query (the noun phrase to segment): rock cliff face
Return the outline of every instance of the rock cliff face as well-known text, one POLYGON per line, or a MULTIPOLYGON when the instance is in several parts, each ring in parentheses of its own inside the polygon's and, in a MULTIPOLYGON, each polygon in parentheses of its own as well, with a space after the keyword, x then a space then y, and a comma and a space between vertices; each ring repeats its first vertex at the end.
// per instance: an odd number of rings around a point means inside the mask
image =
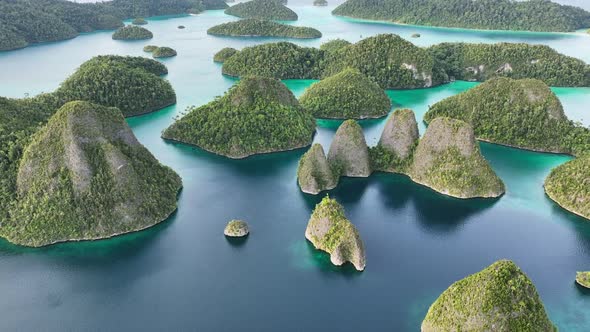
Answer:
POLYGON ((378 144, 391 153, 395 154, 397 158, 404 160, 411 156, 413 150, 419 139, 418 125, 413 111, 408 109, 401 109, 395 111, 387 121, 378 144))
POLYGON ((338 178, 335 177, 325 155, 323 148, 320 144, 314 144, 304 155, 300 160, 297 174, 299 186, 303 192, 311 194, 317 194, 323 191, 335 188, 338 183, 338 178))
POLYGON ((318 249, 322 250, 330 254, 331 262, 335 265, 340 266, 347 262, 352 263, 358 271, 364 270, 366 263, 365 250, 364 245, 356 228, 350 221, 346 219, 343 207, 336 200, 325 197, 315 208, 309 221, 305 234, 306 238, 318 249))
POLYGON ((437 118, 432 121, 423 137, 420 141, 415 151, 413 161, 409 169, 409 175, 414 181, 427 186, 441 193, 458 198, 497 197, 503 194, 505 190, 503 184, 480 153, 479 146, 475 139, 472 127, 463 121, 446 118, 437 118))
POLYGON ((328 161, 334 170, 337 176, 358 177, 368 177, 371 173, 371 169, 369 151, 362 129, 356 121, 352 120, 347 120, 339 127, 331 144, 328 156, 328 161))
POLYGON ((501 260, 481 271, 455 283, 442 293, 430 308, 422 324, 421 331, 426 332, 455 331, 489 331, 510 332, 514 331, 531 332, 542 332, 557 331, 547 315, 535 287, 527 276, 511 261, 501 260))
POLYGON ((58 242, 99 239, 144 229, 163 221, 176 209, 176 196, 181 187, 181 181, 178 175, 158 162, 137 140, 118 109, 105 107, 85 102, 71 102, 64 105, 32 139, 23 156, 17 176, 18 201, 11 212, 12 219, 2 227, 2 234, 12 242, 28 246, 42 246, 58 242))

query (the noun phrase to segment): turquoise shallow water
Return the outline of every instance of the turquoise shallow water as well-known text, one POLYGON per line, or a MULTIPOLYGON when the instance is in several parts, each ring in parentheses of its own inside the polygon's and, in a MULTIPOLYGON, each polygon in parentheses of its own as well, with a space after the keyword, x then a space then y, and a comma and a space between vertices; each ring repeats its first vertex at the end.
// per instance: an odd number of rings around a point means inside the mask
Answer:
MULTIPOLYGON (((185 181, 178 212, 166 222, 144 232, 104 241, 63 244, 41 249, 23 249, 0 240, 1 330, 82 330, 315 331, 417 331, 430 303, 451 283, 504 257, 514 260, 534 281, 552 319, 564 331, 587 331, 590 326, 590 295, 574 285, 575 270, 590 269, 590 223, 561 210, 543 194, 542 182, 551 169, 570 157, 528 152, 482 143, 482 151, 508 187, 507 195, 496 201, 461 201, 441 196, 398 175, 378 174, 368 179, 345 179, 331 194, 344 204, 350 219, 357 225, 367 247, 367 270, 362 273, 330 265, 327 255, 314 251, 304 238, 304 230, 313 206, 321 199, 300 193, 296 183, 296 167, 303 150, 232 161, 195 149, 162 141, 160 134, 186 106, 204 104, 229 88, 235 81, 220 75, 220 66, 212 62, 213 53, 225 46, 241 47, 270 40, 262 39, 213 38, 206 35, 206 28, 232 19, 217 10, 202 15, 151 20, 148 26, 156 36, 148 43, 176 48, 180 56, 164 61, 171 71, 168 76, 178 95, 178 104, 162 111, 128 120, 137 136, 161 161, 175 169, 185 181), (248 220, 252 233, 244 243, 228 242, 223 235, 223 226, 232 217, 248 220), (180 23, 188 28, 178 31, 180 23)), ((63 42, 37 46, 0 55, 0 95, 15 97, 52 90, 83 61, 102 53, 145 55, 141 50, 146 42, 112 42, 109 32, 98 32, 63 42)), ((590 61, 590 38, 581 34, 541 34, 433 29, 361 22, 329 16, 331 7, 294 6, 301 19, 295 24, 314 26, 325 34, 321 40, 300 42, 313 47, 336 37, 354 41, 378 33, 393 32, 406 37, 417 31, 424 37, 411 41, 424 45, 445 41, 467 41, 482 42, 515 41, 549 44, 560 51, 590 61)), ((413 108, 420 119, 431 104, 472 87, 475 83, 458 82, 437 88, 408 91, 387 91, 396 106, 413 108)), ((590 89, 555 89, 570 117, 590 125, 590 89)), ((339 121, 318 121, 318 132, 314 139, 328 148, 339 121)), ((386 119, 361 122, 370 145, 376 143, 386 119)), ((313 81, 287 81, 287 85, 298 95, 313 81)))

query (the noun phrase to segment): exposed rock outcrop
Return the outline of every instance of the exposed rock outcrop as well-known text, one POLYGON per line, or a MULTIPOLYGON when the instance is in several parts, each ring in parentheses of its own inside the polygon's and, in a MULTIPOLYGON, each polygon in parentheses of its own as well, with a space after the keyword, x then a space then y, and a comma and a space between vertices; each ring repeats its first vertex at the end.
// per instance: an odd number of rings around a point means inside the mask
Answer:
POLYGON ((412 164, 409 169, 409 175, 414 181, 429 187, 441 193, 458 198, 497 197, 503 194, 505 190, 504 185, 481 154, 471 126, 463 121, 443 117, 434 119, 430 124, 425 134, 419 143, 415 151, 412 164))
POLYGON ((352 120, 347 120, 338 128, 330 147, 328 155, 328 161, 334 170, 337 176, 358 177, 368 177, 371 173, 371 169, 369 151, 362 129, 356 121, 352 120))
POLYGON ((338 178, 334 176, 333 171, 330 166, 324 152, 323 147, 319 144, 314 144, 302 157, 299 163, 297 174, 299 186, 303 192, 311 194, 317 194, 323 191, 335 188, 338 183, 338 178))
POLYGON ((306 238, 318 249, 322 250, 330 254, 331 262, 335 265, 340 266, 347 262, 351 262, 358 271, 363 271, 366 265, 365 248, 358 231, 352 223, 347 219, 343 207, 336 200, 325 197, 315 208, 308 223, 305 234, 306 238))
POLYGON ((456 282, 443 292, 430 308, 421 326, 421 332, 460 331, 487 331, 510 332, 514 331, 531 332, 548 332, 557 330, 548 317, 543 304, 532 282, 512 261, 501 260, 481 271, 456 282))
POLYGON ((395 154, 396 157, 403 160, 411 156, 414 148, 419 139, 418 125, 413 111, 409 109, 400 109, 395 111, 387 121, 378 144, 391 153, 395 154))
POLYGON ((224 230, 224 235, 230 237, 243 237, 248 235, 249 233, 249 229, 248 225, 245 221, 239 220, 231 220, 226 226, 224 230))
POLYGON ((2 227, 2 235, 12 242, 28 246, 41 246, 59 242, 99 239, 144 229, 163 221, 176 209, 176 196, 181 187, 181 180, 175 172, 159 163, 137 140, 118 109, 78 101, 65 104, 49 121, 46 126, 34 135, 22 158, 17 178, 18 199, 11 213, 12 219, 2 227))

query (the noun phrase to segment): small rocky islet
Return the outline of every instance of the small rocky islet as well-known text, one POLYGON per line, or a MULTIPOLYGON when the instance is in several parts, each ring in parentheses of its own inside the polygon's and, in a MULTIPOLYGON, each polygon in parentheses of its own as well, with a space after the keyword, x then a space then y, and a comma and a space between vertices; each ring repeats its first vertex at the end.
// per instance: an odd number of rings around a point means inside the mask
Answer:
POLYGON ((315 248, 327 252, 330 256, 331 263, 337 266, 340 266, 348 262, 352 264, 359 271, 364 271, 366 264, 366 257, 364 244, 355 226, 346 218, 344 208, 337 201, 326 196, 321 202, 317 204, 309 220, 305 233, 305 237, 313 244, 315 248))
POLYGON ((590 289, 590 271, 585 271, 583 272, 578 272, 577 271, 575 280, 577 284, 585 288, 586 288, 590 289))
POLYGON ((245 237, 245 236, 249 235, 249 228, 248 224, 244 221, 242 220, 238 220, 234 219, 234 220, 229 221, 224 230, 224 235, 228 237, 237 238, 245 237))
POLYGON ((481 154, 471 126, 462 121, 448 118, 437 118, 431 123, 422 139, 418 138, 418 131, 414 113, 408 109, 395 111, 387 122, 378 145, 368 149, 362 129, 354 120, 347 120, 339 127, 331 145, 326 161, 318 146, 307 152, 299 163, 298 179, 302 192, 316 194, 322 191, 332 189, 340 176, 355 177, 368 177, 375 171, 393 172, 407 175, 415 182, 426 186, 440 193, 457 198, 496 198, 505 193, 505 186, 481 154), (327 169, 333 171, 328 174, 327 169))

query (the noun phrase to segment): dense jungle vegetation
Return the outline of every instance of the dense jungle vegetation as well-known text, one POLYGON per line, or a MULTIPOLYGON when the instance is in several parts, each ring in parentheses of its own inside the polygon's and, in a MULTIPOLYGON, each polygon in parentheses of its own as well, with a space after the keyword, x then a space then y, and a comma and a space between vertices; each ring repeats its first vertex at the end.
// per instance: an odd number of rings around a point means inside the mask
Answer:
POLYGON ((546 0, 515 1, 510 0, 366 0, 348 0, 334 10, 332 14, 357 18, 387 21, 405 24, 478 29, 569 32, 590 27, 590 13, 580 8, 562 5, 546 0))

